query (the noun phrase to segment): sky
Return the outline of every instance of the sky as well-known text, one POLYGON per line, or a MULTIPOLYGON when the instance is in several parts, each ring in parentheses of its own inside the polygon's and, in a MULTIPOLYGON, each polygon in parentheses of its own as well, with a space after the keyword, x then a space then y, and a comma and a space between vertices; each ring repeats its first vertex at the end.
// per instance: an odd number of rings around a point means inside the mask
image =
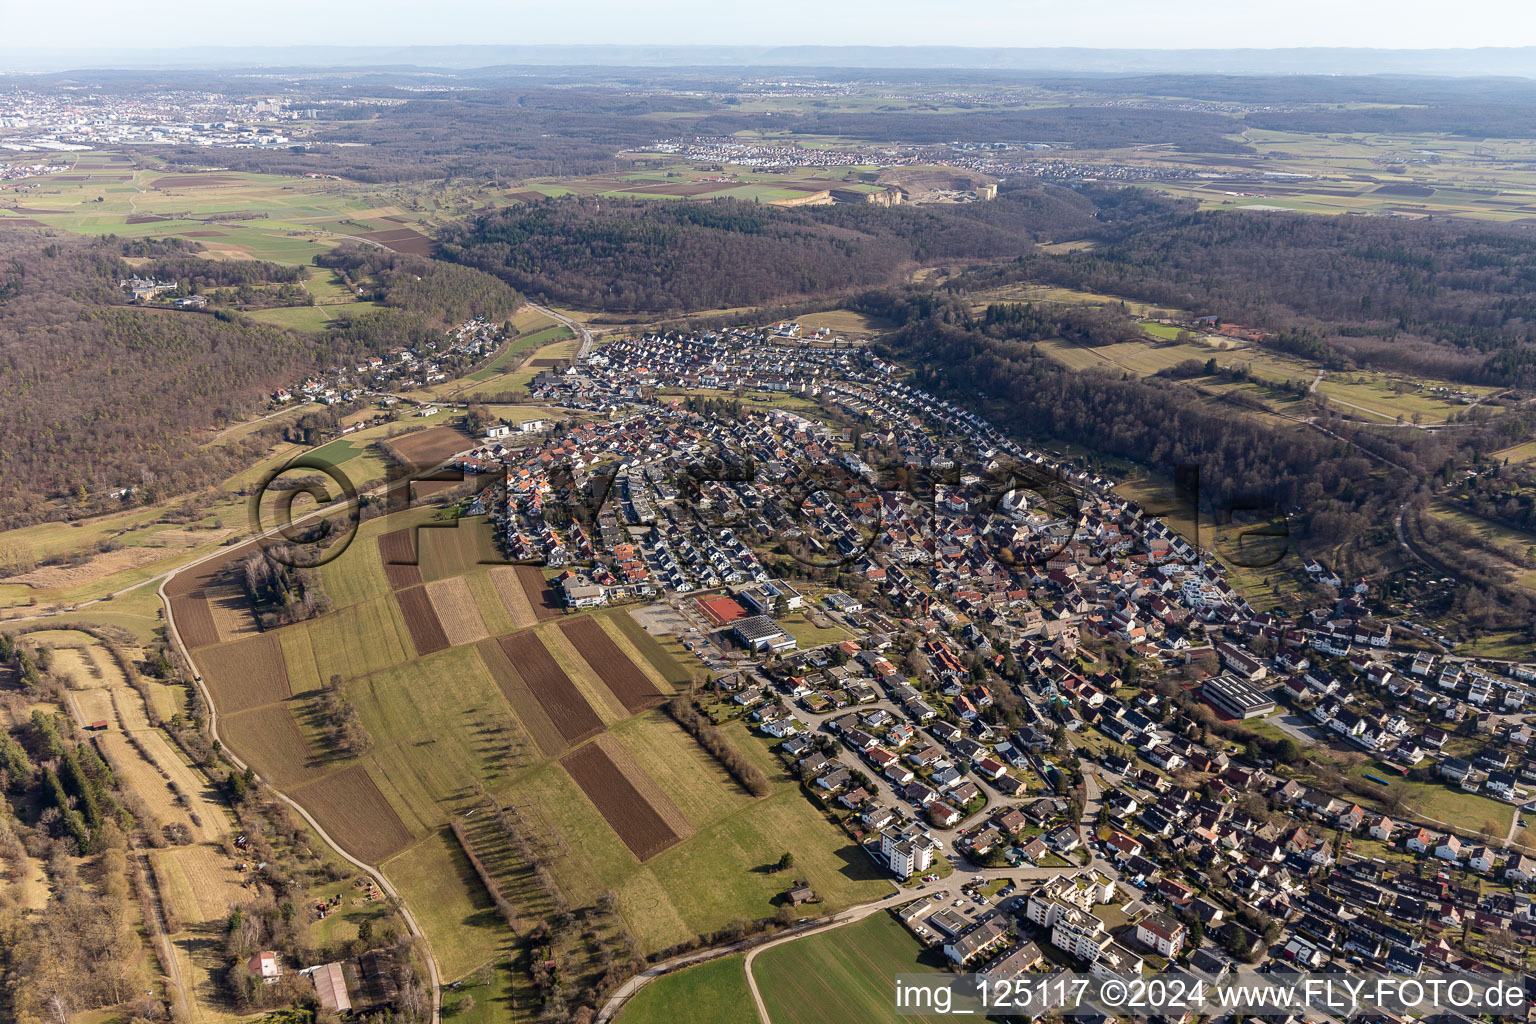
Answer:
POLYGON ((1536 4, 1528 0, 1291 0, 1263 5, 1255 0, 1099 0, 1065 4, 1058 0, 884 0, 878 3, 830 3, 825 0, 707 0, 322 0, 267 0, 261 4, 176 0, 73 0, 63 7, 33 0, 0 0, 0 48, 160 48, 213 45, 310 45, 601 44, 926 45, 1187 49, 1195 48, 1331 46, 1421 48, 1536 45, 1536 4))

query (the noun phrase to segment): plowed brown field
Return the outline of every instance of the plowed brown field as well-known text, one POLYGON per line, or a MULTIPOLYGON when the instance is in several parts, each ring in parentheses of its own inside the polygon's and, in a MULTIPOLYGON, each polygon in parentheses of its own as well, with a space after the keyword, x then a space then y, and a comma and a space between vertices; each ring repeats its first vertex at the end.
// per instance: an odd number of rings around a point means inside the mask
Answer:
POLYGON ((498 640, 488 639, 477 644, 477 650, 488 671, 526 732, 530 735, 545 757, 554 757, 566 751, 568 747, 559 730, 515 668, 498 640))
POLYGON ((293 786, 319 777, 323 770, 315 761, 315 754, 300 731, 287 706, 283 704, 272 704, 222 718, 219 726, 221 737, 237 755, 270 781, 280 786, 293 786))
POLYGON ((196 656, 218 711, 222 714, 230 714, 283 700, 292 696, 280 644, 274 633, 257 635, 207 648, 196 656))
POLYGON ((449 456, 474 447, 475 441, 469 435, 455 427, 439 426, 391 438, 382 442, 383 446, 400 462, 423 469, 431 468, 449 456))
POLYGON ((512 666, 523 680, 566 742, 573 745, 602 732, 605 726, 575 685, 531 630, 499 638, 499 642, 512 666))
POLYGON ((408 846, 413 838, 361 764, 354 765, 297 788, 292 795, 320 824, 331 837, 348 852, 368 863, 377 863, 408 846))
POLYGON ((538 567, 530 565, 519 565, 514 567, 527 599, 538 621, 546 621, 559 617, 562 612, 562 605, 552 586, 547 581, 538 567))
POLYGON ((681 822, 682 817, 668 800, 666 812, 651 803, 642 787, 666 801, 653 781, 630 760, 622 768, 605 746, 594 741, 561 758, 562 765, 634 855, 643 862, 678 842, 683 836, 668 823, 669 816, 681 822))
POLYGON ((412 541, 410 528, 407 528, 380 535, 377 541, 386 576, 393 589, 402 590, 422 583, 422 576, 412 541))
POLYGON ((447 636, 435 612, 424 587, 419 586, 395 592, 395 596, 419 657, 446 649, 450 645, 447 636))
POLYGON ((172 597, 170 601, 173 618, 186 646, 193 649, 218 643, 219 636, 208 601, 199 593, 185 596, 172 597))
POLYGON ((571 642, 584 660, 595 670, 603 682, 618 698, 631 714, 659 705, 667 699, 618 647, 596 621, 588 616, 563 620, 558 627, 571 642))

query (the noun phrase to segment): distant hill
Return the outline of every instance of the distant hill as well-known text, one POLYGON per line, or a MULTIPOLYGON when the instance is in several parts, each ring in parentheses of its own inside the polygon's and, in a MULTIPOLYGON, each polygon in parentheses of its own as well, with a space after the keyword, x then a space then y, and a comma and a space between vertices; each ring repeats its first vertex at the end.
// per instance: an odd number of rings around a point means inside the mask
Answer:
POLYGON ((859 69, 863 68, 980 69, 1089 74, 1187 73, 1195 67, 1206 73, 1248 75, 1288 74, 1536 77, 1536 47, 1499 47, 1404 50, 1330 47, 1158 50, 1153 49, 1035 48, 931 46, 837 46, 464 45, 458 46, 211 46, 121 50, 52 48, 0 49, 0 69, 21 72, 58 71, 71 68, 412 68, 465 69, 513 66, 699 67, 859 69))

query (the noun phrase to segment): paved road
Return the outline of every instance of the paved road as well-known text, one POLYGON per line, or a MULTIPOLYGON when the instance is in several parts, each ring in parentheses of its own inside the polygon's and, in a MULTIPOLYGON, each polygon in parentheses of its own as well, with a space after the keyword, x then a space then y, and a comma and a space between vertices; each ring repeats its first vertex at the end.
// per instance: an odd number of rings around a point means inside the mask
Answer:
POLYGON ((593 332, 582 323, 550 308, 531 303, 530 307, 560 322, 573 331, 581 340, 576 359, 577 364, 583 360, 590 352, 595 340, 593 332))
MULTIPOLYGON (((431 1024, 441 1024, 441 983, 438 968, 427 938, 417 921, 388 879, 377 866, 367 864, 345 851, 303 807, 274 786, 271 791, 303 818, 319 837, 347 862, 375 878, 381 888, 392 898, 414 939, 427 967, 431 991, 431 1024)), ((210 736, 221 744, 225 756, 242 772, 249 767, 221 739, 218 732, 218 712, 209 690, 198 672, 176 624, 171 603, 165 592, 166 585, 179 573, 213 559, 227 555, 227 551, 221 550, 186 564, 164 575, 157 589, 163 605, 168 636, 189 668, 207 706, 210 736)), ((275 536, 283 527, 274 527, 259 536, 275 536)), ((312 514, 317 515, 345 506, 344 502, 312 514)))
POLYGON ((601 1008, 596 1018, 597 1024, 610 1021, 630 998, 652 980, 711 960, 750 950, 752 958, 762 949, 864 918, 877 911, 909 902, 916 897, 911 892, 897 892, 880 900, 850 908, 831 918, 798 924, 773 936, 755 936, 730 944, 694 951, 655 965, 624 983, 601 1008))
POLYGON ((883 900, 850 909, 834 916, 821 925, 798 934, 780 936, 768 942, 753 947, 747 954, 744 961, 744 972, 761 1024, 773 1024, 770 1017, 753 973, 753 964, 758 955, 769 948, 813 934, 837 928, 863 919, 873 914, 909 901, 912 897, 906 893, 897 893, 883 900))

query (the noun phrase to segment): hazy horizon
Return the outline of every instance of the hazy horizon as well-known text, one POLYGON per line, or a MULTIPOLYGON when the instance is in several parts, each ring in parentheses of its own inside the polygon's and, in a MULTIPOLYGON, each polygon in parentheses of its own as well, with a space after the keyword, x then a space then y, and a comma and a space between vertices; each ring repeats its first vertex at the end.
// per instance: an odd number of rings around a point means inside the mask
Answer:
POLYGON ((1379 3, 1295 0, 1277 17, 1267 8, 1247 8, 1218 0, 1173 0, 1150 9, 1139 0, 1109 0, 1073 9, 1037 2, 956 8, 915 0, 890 0, 876 8, 828 5, 802 0, 781 0, 765 12, 748 7, 665 0, 639 6, 614 0, 581 0, 565 4, 450 0, 426 6, 398 0, 341 0, 325 5, 276 0, 253 19, 247 10, 186 4, 161 7, 107 0, 82 0, 71 6, 65 40, 57 11, 44 5, 15 5, 7 12, 4 53, 35 49, 53 52, 223 46, 568 46, 586 44, 641 46, 970 46, 1034 48, 1079 47, 1128 50, 1326 47, 1393 49, 1512 47, 1536 45, 1536 6, 1507 0, 1466 0, 1449 19, 1443 5, 1425 0, 1401 0, 1384 19, 1379 3))
POLYGON ((920 45, 836 43, 765 44, 639 43, 418 43, 390 45, 355 42, 262 43, 227 40, 204 44, 180 40, 177 45, 57 46, 16 47, 0 41, 0 74, 68 73, 72 71, 161 69, 174 71, 275 70, 348 72, 363 69, 460 75, 501 68, 709 69, 776 70, 835 75, 838 70, 867 73, 888 70, 1070 74, 1283 75, 1536 78, 1536 45, 1402 48, 1389 46, 1157 47, 958 45, 935 43, 920 45))

